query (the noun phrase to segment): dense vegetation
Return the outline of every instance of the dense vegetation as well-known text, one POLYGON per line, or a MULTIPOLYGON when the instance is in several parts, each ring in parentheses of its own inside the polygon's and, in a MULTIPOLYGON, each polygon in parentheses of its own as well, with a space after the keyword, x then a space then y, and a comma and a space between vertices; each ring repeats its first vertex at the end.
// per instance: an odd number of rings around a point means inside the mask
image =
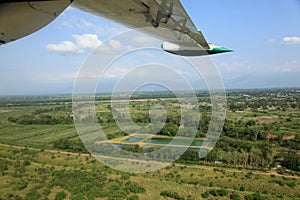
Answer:
MULTIPOLYGON (((142 175, 136 175, 117 172, 101 165, 96 160, 89 156, 77 135, 73 122, 70 98, 66 96, 60 97, 4 97, 0 99, 0 188, 0 199, 92 199, 96 198, 117 199, 147 199, 148 194, 153 199, 248 199, 295 199, 300 198, 299 190, 300 158, 299 154, 300 146, 300 91, 296 89, 277 90, 250 90, 240 91, 236 90, 228 92, 227 115, 221 137, 216 146, 206 157, 199 160, 197 151, 189 150, 183 154, 174 166, 155 172, 142 175), (7 147, 2 144, 16 145, 16 147, 7 147)), ((163 105, 167 114, 167 120, 165 126, 157 135, 174 136, 180 128, 180 113, 178 101, 170 93, 162 93, 153 94, 147 93, 135 94, 130 105, 130 113, 134 122, 145 127, 144 132, 151 133, 152 129, 146 126, 150 123, 149 110, 153 104, 163 105)), ((109 139, 122 137, 128 134, 120 130, 114 121, 108 95, 97 96, 97 117, 109 139)), ((209 95, 205 92, 198 92, 201 117, 196 138, 204 138, 210 122, 211 112, 211 106, 209 95)), ((129 145, 121 147, 127 151, 141 152, 144 150, 138 146, 129 145)), ((188 127, 188 121, 183 126, 188 127)))

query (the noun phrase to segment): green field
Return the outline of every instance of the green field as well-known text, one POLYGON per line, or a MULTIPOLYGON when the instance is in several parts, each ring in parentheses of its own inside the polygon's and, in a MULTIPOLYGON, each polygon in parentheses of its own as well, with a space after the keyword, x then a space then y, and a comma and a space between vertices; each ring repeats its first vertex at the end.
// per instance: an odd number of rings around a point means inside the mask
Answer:
MULTIPOLYGON (((129 174, 113 170, 103 165, 87 153, 78 136, 72 120, 72 107, 71 100, 68 96, 46 97, 0 97, 0 199, 178 199, 247 199, 300 199, 300 160, 299 156, 300 144, 300 93, 298 89, 275 90, 237 90, 228 92, 227 115, 222 135, 214 150, 206 157, 199 161, 197 151, 188 151, 173 165, 161 170, 144 174, 129 174)), ((158 134, 163 140, 151 142, 167 144, 179 128, 180 113, 178 102, 170 93, 151 93, 135 94, 130 106, 130 113, 134 122, 145 127, 150 123, 149 114, 149 107, 158 103, 164 106, 168 117, 167 122, 163 128, 158 134)), ((109 97, 98 96, 96 104, 98 120, 109 139, 125 141, 121 138, 133 139, 119 129, 112 116, 109 97)), ((211 112, 210 100, 206 92, 199 92, 199 104, 201 115, 198 131, 196 137, 200 141, 204 138, 209 124, 211 112)), ((134 139, 126 142, 136 144, 130 150, 139 152, 141 147, 138 145, 139 141, 134 139)), ((145 128, 144 132, 151 133, 150 129, 145 128)))

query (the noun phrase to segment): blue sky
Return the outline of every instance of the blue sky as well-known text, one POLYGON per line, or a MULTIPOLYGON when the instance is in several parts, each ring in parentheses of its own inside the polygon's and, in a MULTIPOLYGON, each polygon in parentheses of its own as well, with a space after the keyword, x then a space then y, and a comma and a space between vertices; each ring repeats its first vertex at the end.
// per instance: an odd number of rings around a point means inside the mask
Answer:
MULTIPOLYGON (((217 0, 204 1, 194 0, 181 0, 183 4, 194 22, 203 33, 208 41, 233 49, 235 53, 211 56, 223 78, 226 88, 300 87, 300 0, 294 0, 258 0, 252 1, 230 0, 223 1, 217 0)), ((74 79, 81 65, 97 43, 104 41, 114 35, 127 29, 117 24, 70 7, 52 23, 38 32, 19 40, 0 47, 0 95, 46 94, 71 93, 74 79)))

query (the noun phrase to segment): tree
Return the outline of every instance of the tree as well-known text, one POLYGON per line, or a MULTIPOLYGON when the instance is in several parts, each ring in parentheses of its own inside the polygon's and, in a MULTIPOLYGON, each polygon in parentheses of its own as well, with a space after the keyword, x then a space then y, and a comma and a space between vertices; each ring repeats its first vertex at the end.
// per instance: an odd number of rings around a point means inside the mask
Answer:
POLYGON ((249 120, 245 125, 246 127, 251 126, 255 126, 256 124, 257 123, 253 120, 249 120))
POLYGON ((272 152, 271 145, 269 143, 265 142, 260 145, 260 149, 262 153, 262 162, 263 160, 262 165, 264 167, 268 167, 272 161, 272 152))
POLYGON ((217 161, 218 157, 218 151, 214 149, 211 151, 210 151, 206 157, 206 161, 209 162, 213 162, 217 161))
POLYGON ((291 151, 287 152, 284 156, 284 159, 281 164, 288 169, 290 169, 296 171, 300 171, 300 157, 297 153, 296 151, 291 151))

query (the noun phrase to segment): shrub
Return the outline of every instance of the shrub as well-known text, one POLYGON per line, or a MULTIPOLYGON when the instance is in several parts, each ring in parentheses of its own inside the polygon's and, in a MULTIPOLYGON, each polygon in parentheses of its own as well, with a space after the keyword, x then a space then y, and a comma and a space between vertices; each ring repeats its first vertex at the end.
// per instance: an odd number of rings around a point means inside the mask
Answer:
POLYGON ((231 200, 240 200, 241 198, 239 194, 234 192, 234 193, 231 194, 230 197, 231 200))
POLYGON ((241 186, 240 189, 240 191, 245 191, 246 190, 244 186, 241 186))
POLYGON ((201 194, 202 197, 204 198, 208 198, 209 196, 209 192, 207 190, 206 192, 201 194))
POLYGON ((51 190, 50 189, 46 189, 41 193, 45 196, 48 196, 51 192, 51 190))
POLYGON ((261 193, 255 193, 253 194, 247 195, 245 198, 245 200, 265 200, 265 198, 264 198, 259 194, 261 193))
POLYGON ((137 193, 144 193, 146 191, 143 187, 139 186, 136 184, 129 181, 130 182, 128 182, 125 184, 126 188, 127 189, 131 192, 136 194, 137 193))
POLYGON ((126 173, 124 173, 121 175, 121 179, 124 180, 129 180, 130 179, 130 175, 126 173))
POLYGON ((29 166, 31 164, 30 161, 26 160, 23 162, 23 166, 29 166))
POLYGON ((6 163, 1 160, 0 165, 0 171, 3 172, 7 170, 8 170, 8 166, 7 163, 6 163))
POLYGON ((121 200, 126 199, 127 195, 127 193, 125 191, 121 190, 117 190, 110 192, 108 195, 108 200, 121 200))
POLYGON ((13 189, 16 190, 22 190, 26 188, 27 187, 27 183, 25 182, 15 182, 14 185, 15 185, 13 189))
POLYGON ((66 198, 67 196, 67 194, 63 191, 59 192, 58 192, 55 197, 55 200, 62 200, 66 198))
POLYGON ((162 196, 166 198, 167 197, 172 198, 178 200, 185 200, 185 198, 180 196, 179 195, 177 192, 166 191, 162 191, 160 194, 160 196, 162 196))
POLYGON ((216 190, 214 189, 209 192, 209 193, 214 196, 222 196, 222 197, 227 195, 229 193, 228 190, 224 189, 222 189, 216 190))
POLYGON ((84 194, 78 194, 74 195, 71 195, 70 200, 81 200, 86 198, 82 195, 84 194))
POLYGON ((7 193, 9 194, 4 195, 4 199, 10 199, 19 200, 23 200, 23 198, 18 195, 15 195, 11 193, 7 193))
POLYGON ((128 197, 127 200, 139 200, 139 197, 136 195, 135 195, 128 197))
POLYGON ((26 199, 35 200, 39 200, 41 196, 36 189, 32 188, 33 189, 30 189, 26 195, 26 199))

